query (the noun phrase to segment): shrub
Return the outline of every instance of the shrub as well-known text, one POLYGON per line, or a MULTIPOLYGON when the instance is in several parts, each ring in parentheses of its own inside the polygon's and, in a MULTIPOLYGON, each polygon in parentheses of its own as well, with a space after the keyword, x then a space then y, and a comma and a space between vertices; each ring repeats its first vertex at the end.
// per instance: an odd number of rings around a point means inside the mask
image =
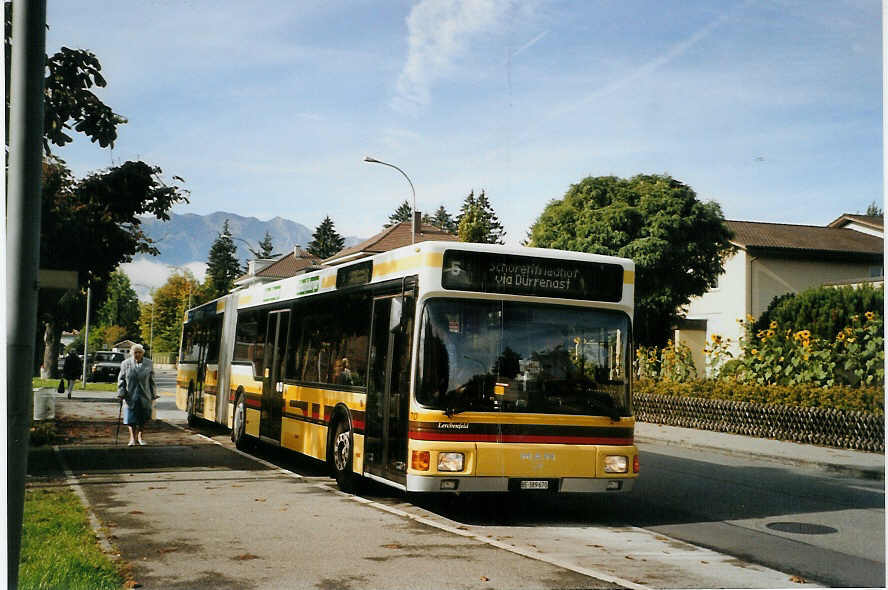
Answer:
POLYGON ((866 311, 884 309, 884 286, 863 285, 859 287, 818 287, 809 289, 797 294, 788 294, 775 297, 753 327, 755 332, 766 330, 775 321, 785 329, 790 329, 796 332, 810 329, 812 338, 830 341, 835 339, 845 327, 851 325, 853 315, 862 316, 866 311))
POLYGON ((29 442, 30 446, 35 447, 54 443, 57 435, 54 421, 45 421, 41 422, 34 422, 30 429, 30 433, 29 442))
POLYGON ((778 320, 772 320, 766 328, 758 329, 750 317, 744 323, 745 335, 741 340, 742 353, 734 377, 743 382, 786 385, 809 384, 822 386, 843 385, 879 385, 884 383, 884 329, 881 315, 871 310, 862 314, 849 316, 849 324, 845 326, 831 339, 817 338, 809 328, 796 331, 779 324, 778 320))
POLYGON ((662 348, 641 346, 637 348, 634 366, 636 378, 642 379, 663 380, 674 382, 682 382, 696 378, 696 371, 690 348, 683 343, 676 345, 669 339, 667 346, 662 348))
POLYGON ((741 383, 729 380, 699 380, 683 383, 643 379, 635 382, 635 394, 642 394, 738 401, 769 405, 782 405, 804 407, 820 407, 837 409, 845 411, 860 411, 884 416, 884 392, 882 387, 874 386, 853 387, 849 386, 835 386, 826 388, 814 385, 764 385, 756 383, 741 383))

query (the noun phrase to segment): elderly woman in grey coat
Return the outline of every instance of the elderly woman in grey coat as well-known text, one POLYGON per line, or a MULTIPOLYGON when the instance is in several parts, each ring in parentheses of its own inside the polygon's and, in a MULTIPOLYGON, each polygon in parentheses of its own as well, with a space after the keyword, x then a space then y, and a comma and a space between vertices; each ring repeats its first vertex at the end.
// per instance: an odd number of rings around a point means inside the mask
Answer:
POLYGON ((145 422, 151 417, 153 399, 157 399, 152 360, 144 358, 144 348, 138 344, 134 344, 131 349, 131 356, 125 359, 121 364, 118 380, 118 397, 122 402, 126 401, 126 410, 124 423, 128 426, 130 434, 129 447, 136 444, 144 445, 142 434, 145 422))

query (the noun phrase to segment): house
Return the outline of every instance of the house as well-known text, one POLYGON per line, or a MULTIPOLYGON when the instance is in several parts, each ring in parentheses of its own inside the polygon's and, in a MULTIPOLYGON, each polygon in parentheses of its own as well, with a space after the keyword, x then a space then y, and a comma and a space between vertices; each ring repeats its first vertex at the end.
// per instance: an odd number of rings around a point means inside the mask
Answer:
POLYGON ((725 272, 719 277, 717 286, 689 303, 684 319, 676 326, 675 341, 690 346, 697 371, 702 374, 705 366, 704 345, 713 334, 733 340, 733 353, 739 352, 738 341, 743 332, 738 320, 749 316, 758 317, 776 296, 828 284, 853 284, 882 281, 884 250, 882 217, 845 214, 826 226, 817 226, 739 221, 725 221, 734 236, 731 240, 736 252, 725 263, 725 272))
POLYGON ((131 348, 136 343, 130 340, 124 340, 114 344, 111 351, 117 352, 121 352, 125 354, 129 354, 131 348))
POLYGON ((420 212, 415 212, 413 221, 407 221, 395 224, 361 243, 349 248, 344 249, 333 256, 323 261, 324 265, 331 266, 355 260, 418 242, 429 241, 458 241, 458 237, 433 225, 421 223, 420 212))
POLYGON ((291 252, 276 259, 256 259, 248 261, 248 272, 234 281, 236 289, 244 289, 255 284, 267 283, 294 276, 318 269, 323 265, 320 259, 297 244, 291 252))

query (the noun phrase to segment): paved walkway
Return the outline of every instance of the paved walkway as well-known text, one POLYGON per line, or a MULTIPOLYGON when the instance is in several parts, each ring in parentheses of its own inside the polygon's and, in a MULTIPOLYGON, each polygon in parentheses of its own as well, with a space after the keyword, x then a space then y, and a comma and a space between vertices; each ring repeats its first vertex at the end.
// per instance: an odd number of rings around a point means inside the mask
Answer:
MULTIPOLYGON (((63 476, 104 525, 106 547, 119 551, 130 567, 133 582, 144 588, 270 588, 289 587, 338 588, 381 587, 516 588, 570 587, 574 588, 645 587, 638 569, 638 581, 593 576, 506 550, 476 536, 460 537, 407 520, 397 514, 362 510, 359 502, 329 491, 330 482, 322 467, 305 464, 298 469, 301 475, 228 451, 206 437, 160 421, 152 423, 146 433, 147 446, 128 448, 126 426, 117 434, 117 405, 114 392, 80 391, 70 400, 56 394, 56 421, 62 440, 55 453, 31 453, 31 486, 63 476), (422 577, 404 577, 406 563, 412 572, 423 572, 422 577), (291 545, 295 533, 301 549, 291 545)), ((835 471, 852 476, 884 480, 884 456, 726 434, 639 423, 635 432, 638 444, 663 444, 763 457, 786 464, 835 471)), ((225 434, 220 430, 216 439, 227 443, 225 434)))

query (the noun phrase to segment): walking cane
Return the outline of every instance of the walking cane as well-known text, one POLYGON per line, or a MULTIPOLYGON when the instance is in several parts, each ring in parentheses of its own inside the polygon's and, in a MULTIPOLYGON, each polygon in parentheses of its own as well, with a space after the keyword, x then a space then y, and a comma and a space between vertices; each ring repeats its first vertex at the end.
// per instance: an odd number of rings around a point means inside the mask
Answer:
POLYGON ((118 441, 121 422, 122 411, 122 407, 123 399, 119 399, 119 411, 116 430, 115 439, 115 446, 118 446, 118 441))

